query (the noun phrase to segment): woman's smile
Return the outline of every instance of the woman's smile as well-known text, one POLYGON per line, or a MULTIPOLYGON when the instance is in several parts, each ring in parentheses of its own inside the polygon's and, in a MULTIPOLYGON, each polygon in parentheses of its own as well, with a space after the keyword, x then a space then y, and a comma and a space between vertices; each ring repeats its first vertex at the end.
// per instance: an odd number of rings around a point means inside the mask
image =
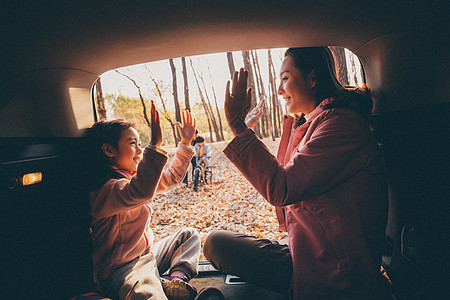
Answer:
POLYGON ((287 96, 289 97, 285 97, 283 98, 285 102, 285 105, 288 106, 291 101, 291 97, 287 96))
POLYGON ((301 70, 295 66, 294 62, 291 56, 287 56, 284 60, 281 67, 280 76, 280 84, 278 90, 278 94, 284 99, 288 112, 293 114, 306 113, 304 114, 311 112, 317 105, 315 98, 315 89, 314 91, 315 82, 313 78, 312 72, 304 75, 301 70))

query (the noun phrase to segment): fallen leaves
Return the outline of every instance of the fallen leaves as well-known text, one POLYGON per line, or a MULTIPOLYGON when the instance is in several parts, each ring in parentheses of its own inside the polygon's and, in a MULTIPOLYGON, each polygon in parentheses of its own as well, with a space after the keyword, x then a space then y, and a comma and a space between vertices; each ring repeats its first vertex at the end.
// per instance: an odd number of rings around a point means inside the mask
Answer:
MULTIPOLYGON (((153 214, 150 226, 151 226, 157 241, 185 227, 191 227, 197 229, 201 235, 202 247, 209 233, 216 230, 229 230, 262 238, 279 239, 286 234, 278 231, 278 224, 275 213, 275 208, 264 199, 259 194, 227 158, 222 151, 228 142, 210 143, 213 154, 211 160, 213 175, 212 183, 200 185, 198 192, 194 192, 191 182, 188 186, 182 184, 154 198, 152 202, 153 214)), ((279 140, 273 141, 265 138, 264 142, 274 154, 278 145, 279 140)), ((175 149, 169 149, 169 155, 173 155, 175 149)))

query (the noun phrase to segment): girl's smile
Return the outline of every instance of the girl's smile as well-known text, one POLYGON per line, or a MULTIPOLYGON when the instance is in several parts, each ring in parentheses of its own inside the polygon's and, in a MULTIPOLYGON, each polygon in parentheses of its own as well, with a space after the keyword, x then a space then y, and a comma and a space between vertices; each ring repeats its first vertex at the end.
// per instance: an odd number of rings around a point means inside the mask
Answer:
POLYGON ((122 132, 122 135, 118 143, 118 149, 115 149, 113 160, 115 164, 119 169, 123 169, 127 170, 132 173, 137 172, 137 167, 139 163, 142 158, 141 142, 139 138, 139 134, 135 128, 131 127, 122 132))

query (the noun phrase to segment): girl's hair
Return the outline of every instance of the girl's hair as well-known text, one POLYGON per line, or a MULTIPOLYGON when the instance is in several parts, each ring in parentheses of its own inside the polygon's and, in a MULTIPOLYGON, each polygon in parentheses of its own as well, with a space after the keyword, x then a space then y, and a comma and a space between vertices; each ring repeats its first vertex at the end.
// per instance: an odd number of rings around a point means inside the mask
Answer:
POLYGON ((351 108, 359 113, 370 123, 373 105, 371 93, 368 87, 365 84, 363 87, 350 89, 343 87, 337 79, 336 75, 334 59, 332 54, 328 47, 310 47, 308 48, 290 48, 286 50, 284 57, 291 56, 295 67, 301 70, 302 76, 306 76, 314 70, 315 76, 317 82, 316 89, 316 103, 317 105, 327 98, 336 98, 333 102, 327 104, 322 108, 327 109, 340 107, 341 108, 351 108))
POLYGON ((91 128, 87 129, 85 134, 87 145, 86 157, 88 187, 89 190, 95 190, 99 188, 108 180, 112 178, 123 178, 123 175, 111 168, 111 163, 109 158, 104 153, 102 148, 105 143, 110 145, 117 149, 118 147, 118 143, 122 135, 123 131, 131 127, 136 129, 135 123, 133 123, 118 119, 118 120, 96 122, 91 128))

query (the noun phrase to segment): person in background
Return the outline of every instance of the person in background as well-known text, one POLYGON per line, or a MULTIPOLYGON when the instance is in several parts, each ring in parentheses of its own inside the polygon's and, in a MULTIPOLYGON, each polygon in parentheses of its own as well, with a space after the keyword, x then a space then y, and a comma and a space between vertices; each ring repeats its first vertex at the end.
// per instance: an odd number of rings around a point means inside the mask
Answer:
POLYGON ((196 140, 196 145, 195 143, 194 147, 196 154, 196 166, 203 162, 207 170, 211 167, 210 166, 211 151, 209 145, 205 142, 204 138, 200 136, 198 136, 196 140))
POLYGON ((209 235, 204 246, 204 255, 219 271, 239 276, 245 280, 288 295, 292 299, 388 299, 389 295, 380 270, 387 218, 388 200, 387 185, 382 156, 369 125, 372 111, 372 97, 367 87, 346 89, 336 79, 332 54, 327 47, 291 48, 287 50, 281 67, 278 93, 283 99, 290 116, 286 116, 277 156, 273 156, 244 120, 250 110, 251 90, 246 88, 248 73, 242 69, 234 74, 232 87, 227 83, 225 101, 225 112, 228 124, 235 137, 224 150, 225 154, 266 200, 275 206, 281 230, 287 230, 289 239, 287 244, 228 231, 217 231, 209 235))
MULTIPOLYGON (((192 146, 195 146, 197 137, 198 137, 198 130, 196 129, 193 139, 191 143, 192 146)), ((196 165, 196 158, 194 155, 191 160, 192 169, 192 173, 196 165)), ((188 183, 188 172, 187 172, 183 180, 183 182, 187 187, 188 183)))

